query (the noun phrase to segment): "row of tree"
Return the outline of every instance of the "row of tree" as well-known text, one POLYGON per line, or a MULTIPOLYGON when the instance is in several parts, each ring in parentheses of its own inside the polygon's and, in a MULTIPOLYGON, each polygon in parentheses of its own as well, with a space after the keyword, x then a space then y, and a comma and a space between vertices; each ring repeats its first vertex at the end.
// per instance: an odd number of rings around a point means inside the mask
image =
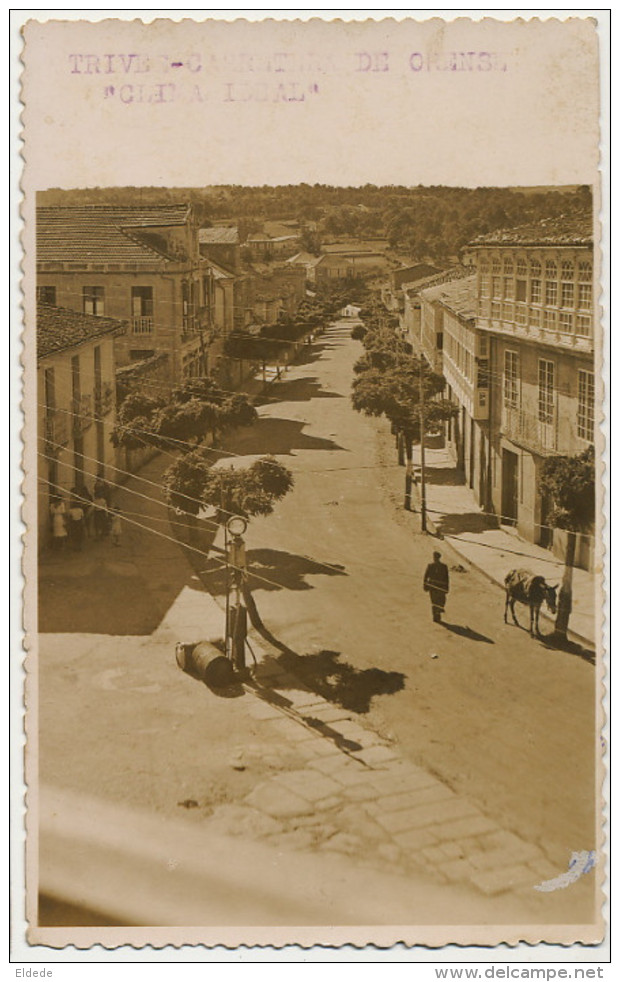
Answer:
POLYGON ((399 335, 397 318, 387 314, 378 299, 374 299, 359 311, 363 323, 352 330, 352 337, 361 341, 366 351, 355 364, 352 388, 352 404, 357 411, 374 416, 384 416, 389 420, 399 446, 399 462, 404 463, 405 457, 410 467, 413 443, 418 442, 423 434, 434 432, 456 413, 455 405, 443 397, 445 382, 444 376, 433 371, 423 356, 413 353, 411 345, 399 335))
POLYGON ((279 376, 279 366, 286 353, 291 351, 299 340, 310 333, 320 333, 325 323, 335 316, 341 304, 338 297, 308 297, 301 301, 294 315, 282 311, 275 323, 262 326, 258 332, 236 330, 230 333, 224 341, 224 354, 230 359, 248 361, 261 365, 264 381, 268 363, 275 363, 279 376))
POLYGON ((225 521, 232 513, 246 517, 270 514, 275 503, 293 487, 293 477, 288 469, 271 457, 258 458, 251 466, 243 468, 213 466, 217 454, 216 445, 226 431, 253 423, 257 417, 256 408, 246 394, 225 392, 210 376, 187 380, 183 385, 173 389, 169 399, 132 393, 120 405, 111 439, 114 446, 132 449, 148 446, 176 453, 177 458, 164 474, 163 486, 166 498, 171 507, 194 516, 204 507, 216 508, 218 522, 225 521), (210 435, 211 446, 202 445, 210 435))

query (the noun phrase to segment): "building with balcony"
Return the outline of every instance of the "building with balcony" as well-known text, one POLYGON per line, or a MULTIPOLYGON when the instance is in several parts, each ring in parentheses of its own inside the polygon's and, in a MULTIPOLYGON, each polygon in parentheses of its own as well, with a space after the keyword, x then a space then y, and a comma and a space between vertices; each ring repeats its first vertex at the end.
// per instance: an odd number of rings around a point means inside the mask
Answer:
POLYGON ((430 308, 434 314, 434 324, 441 320, 441 369, 446 381, 445 395, 457 408, 458 412, 446 427, 446 438, 453 451, 457 465, 480 505, 486 508, 488 497, 488 465, 490 449, 488 428, 490 396, 489 336, 478 328, 476 322, 476 275, 471 275, 447 282, 423 291, 420 295, 425 316, 430 317, 430 308))
POLYGON ((49 509, 51 497, 57 494, 67 497, 71 489, 85 484, 91 494, 96 477, 110 480, 115 478, 115 451, 109 439, 115 422, 115 340, 130 326, 115 319, 42 304, 37 305, 37 369, 38 527, 40 544, 45 545, 49 534, 49 509))
POLYGON ((116 341, 116 359, 119 366, 141 360, 166 352, 172 378, 177 381, 188 375, 201 372, 206 343, 205 330, 214 321, 210 305, 214 295, 209 286, 209 260, 200 256, 197 225, 189 204, 154 206, 130 206, 100 205, 41 207, 37 209, 37 297, 41 302, 74 310, 89 316, 123 319, 129 322, 127 333, 116 341))
MULTIPOLYGON (((598 421, 594 361, 593 248, 591 215, 574 218, 560 218, 514 229, 502 230, 477 238, 470 247, 476 261, 477 327, 488 335, 492 381, 490 413, 491 444, 489 485, 492 504, 501 521, 515 526, 524 537, 562 554, 564 535, 547 527, 548 504, 537 488, 542 462, 550 455, 575 455, 593 444, 598 421)), ((578 565, 591 565, 590 538, 582 535, 578 552, 578 565)))

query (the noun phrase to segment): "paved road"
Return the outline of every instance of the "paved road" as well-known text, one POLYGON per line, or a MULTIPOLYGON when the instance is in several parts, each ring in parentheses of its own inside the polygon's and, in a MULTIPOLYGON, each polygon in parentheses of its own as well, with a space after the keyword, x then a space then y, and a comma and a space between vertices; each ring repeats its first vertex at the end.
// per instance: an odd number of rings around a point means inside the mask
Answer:
MULTIPOLYGON (((295 488, 270 517, 253 521, 246 538, 253 571, 273 582, 253 581, 257 604, 270 630, 299 655, 290 667, 313 684, 324 678, 323 690, 342 695, 348 707, 367 714, 372 726, 395 738, 409 759, 437 774, 455 790, 470 796, 506 827, 545 847, 561 861, 572 850, 594 846, 595 668, 582 658, 547 649, 520 630, 503 624, 503 595, 476 571, 453 572, 445 625, 432 624, 428 599, 421 589, 423 570, 438 542, 420 534, 417 517, 402 511, 403 469, 398 468, 386 425, 353 412, 349 398, 352 365, 362 348, 349 337, 350 326, 343 320, 330 328, 307 362, 291 369, 282 383, 274 386, 255 427, 239 433, 229 448, 239 453, 273 452, 295 472, 295 488)), ((442 542, 443 556, 452 567, 460 564, 459 556, 442 542)))

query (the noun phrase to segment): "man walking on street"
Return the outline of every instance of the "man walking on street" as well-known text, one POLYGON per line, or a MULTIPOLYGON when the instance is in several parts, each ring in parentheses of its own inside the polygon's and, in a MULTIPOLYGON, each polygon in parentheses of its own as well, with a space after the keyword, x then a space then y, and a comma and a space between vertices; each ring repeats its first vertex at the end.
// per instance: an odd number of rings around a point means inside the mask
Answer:
POLYGON ((449 574, 447 565, 441 562, 441 554, 438 552, 433 552, 433 562, 428 565, 425 572, 423 586, 424 590, 430 594, 431 605, 433 618, 434 622, 441 622, 441 617, 445 607, 446 599, 449 589, 449 574))

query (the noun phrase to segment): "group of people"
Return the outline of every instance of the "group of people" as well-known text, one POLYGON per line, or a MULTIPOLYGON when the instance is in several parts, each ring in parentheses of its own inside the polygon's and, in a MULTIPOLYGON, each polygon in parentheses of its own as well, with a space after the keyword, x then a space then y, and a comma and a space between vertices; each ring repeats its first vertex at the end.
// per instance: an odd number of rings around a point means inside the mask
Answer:
POLYGON ((67 502, 60 494, 52 495, 50 506, 52 547, 58 552, 69 545, 75 551, 82 551, 86 539, 103 540, 109 536, 114 546, 119 546, 121 539, 121 510, 112 503, 112 494, 110 486, 100 478, 95 481, 92 495, 84 482, 72 488, 67 502))

